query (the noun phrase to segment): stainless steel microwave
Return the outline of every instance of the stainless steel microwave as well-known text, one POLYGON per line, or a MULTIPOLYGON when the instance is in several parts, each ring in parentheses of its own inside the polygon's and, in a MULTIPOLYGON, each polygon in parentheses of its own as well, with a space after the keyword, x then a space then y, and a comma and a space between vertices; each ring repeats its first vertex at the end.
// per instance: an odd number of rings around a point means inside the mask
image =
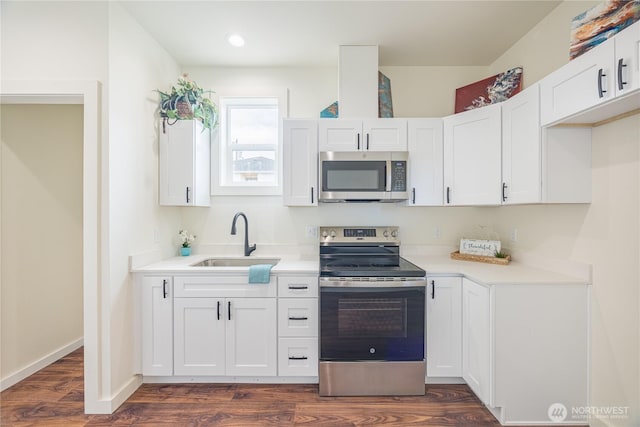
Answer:
POLYGON ((369 201, 392 202, 408 200, 407 183, 407 170, 408 152, 386 152, 356 151, 354 152, 320 152, 319 178, 320 184, 319 202, 365 202, 369 201))

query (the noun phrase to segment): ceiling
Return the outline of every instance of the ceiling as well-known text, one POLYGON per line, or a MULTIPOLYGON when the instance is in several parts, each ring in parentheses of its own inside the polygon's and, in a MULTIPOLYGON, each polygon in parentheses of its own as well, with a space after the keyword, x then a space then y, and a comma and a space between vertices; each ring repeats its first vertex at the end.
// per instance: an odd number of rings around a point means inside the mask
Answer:
POLYGON ((336 1, 302 0, 276 1, 163 0, 147 1, 124 0, 122 4, 139 23, 183 66, 256 67, 337 66, 339 45, 362 44, 379 45, 379 66, 456 66, 489 65, 525 34, 562 1, 547 0, 449 1, 336 1), (230 46, 225 39, 231 33, 240 33, 247 43, 241 48, 230 46))

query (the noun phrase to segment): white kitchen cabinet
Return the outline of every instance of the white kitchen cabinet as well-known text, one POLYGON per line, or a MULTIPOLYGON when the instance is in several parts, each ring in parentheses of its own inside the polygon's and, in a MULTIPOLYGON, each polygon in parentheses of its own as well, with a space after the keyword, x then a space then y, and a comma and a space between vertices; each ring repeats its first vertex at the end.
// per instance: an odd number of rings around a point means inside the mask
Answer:
POLYGON ((319 306, 318 299, 318 275, 303 275, 299 276, 278 276, 278 376, 318 377, 318 323, 319 315, 318 310, 319 306))
POLYGON ((283 203, 287 206, 318 206, 318 120, 286 119, 283 122, 283 203))
POLYGON ((246 274, 225 276, 174 276, 174 375, 223 375, 246 376, 275 376, 277 372, 277 315, 276 306, 277 280, 273 275, 269 284, 248 284, 246 274))
POLYGON ((640 88, 640 23, 636 23, 617 34, 612 38, 591 49, 541 80, 541 120, 543 125, 566 121, 570 122, 593 123, 639 107, 638 95, 621 102, 609 103, 617 98, 622 98, 640 88), (603 106, 592 111, 592 107, 603 106))
POLYGON ((142 374, 149 376, 167 376, 173 374, 173 314, 172 281, 171 276, 143 276, 140 285, 141 316, 142 362, 142 374))
POLYGON ((500 205, 501 198, 501 104, 492 105, 448 116, 443 119, 444 147, 444 205, 500 205))
POLYGON ((502 424, 549 424, 548 409, 552 404, 562 402, 567 408, 587 406, 588 400, 589 308, 589 286, 577 284, 530 284, 505 284, 485 286, 463 277, 462 292, 462 374, 467 384, 502 424))
POLYGON ((407 134, 409 157, 408 163, 409 187, 411 189, 410 198, 407 203, 408 206, 441 206, 443 202, 443 143, 442 118, 426 118, 424 119, 408 119, 407 124, 408 130, 407 134))
POLYGON ((541 128, 539 118, 539 87, 536 83, 502 104, 502 204, 553 203, 590 203, 591 197, 591 129, 587 127, 555 127, 541 128))
POLYGON ((174 375, 200 375, 275 376, 277 371, 276 360, 277 349, 276 318, 276 300, 271 298, 175 298, 174 307, 175 314, 174 333, 175 344, 174 349, 174 375))
POLYGON ((178 120, 170 126, 167 121, 161 122, 159 132, 159 201, 161 205, 176 206, 210 206, 210 134, 208 130, 203 130, 202 124, 197 120, 178 120))
POLYGON ((319 151, 407 151, 407 120, 395 118, 363 119, 319 119, 318 130, 318 141, 319 151))
POLYGON ((427 276, 426 315, 426 349, 427 377, 462 377, 462 277, 445 277, 427 276))
POLYGON ((490 297, 490 289, 484 286, 463 278, 462 289, 462 375, 465 381, 483 403, 492 405, 491 397, 492 383, 492 355, 491 348, 493 340, 491 332, 491 325, 490 312, 491 308, 490 297))

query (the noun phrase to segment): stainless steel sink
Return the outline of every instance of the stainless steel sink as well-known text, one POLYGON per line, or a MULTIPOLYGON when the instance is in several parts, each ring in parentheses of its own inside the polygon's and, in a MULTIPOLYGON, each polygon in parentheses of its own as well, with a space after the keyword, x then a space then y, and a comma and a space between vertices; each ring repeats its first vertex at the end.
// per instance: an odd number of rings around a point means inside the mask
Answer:
POLYGON ((191 265, 197 267, 247 267, 259 264, 269 264, 273 265, 277 264, 280 260, 279 258, 254 258, 245 257, 241 258, 209 258, 191 265))

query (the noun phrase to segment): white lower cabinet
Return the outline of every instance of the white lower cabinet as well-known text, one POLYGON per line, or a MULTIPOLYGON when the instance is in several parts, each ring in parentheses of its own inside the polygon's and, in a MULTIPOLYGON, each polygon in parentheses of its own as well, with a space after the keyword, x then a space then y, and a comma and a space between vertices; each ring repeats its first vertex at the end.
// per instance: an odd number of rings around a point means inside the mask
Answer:
POLYGON ((464 278, 462 288, 462 376, 469 386, 483 403, 491 405, 491 352, 490 305, 490 289, 464 278))
POLYGON ((307 276, 278 276, 278 376, 314 377, 318 376, 318 275, 309 275, 307 276))
POLYGON ((427 276, 426 325, 426 351, 427 377, 462 377, 462 298, 462 277, 445 277, 427 276))
POLYGON ((174 307, 175 316, 174 331, 174 375, 203 375, 276 376, 276 300, 272 298, 175 298, 174 307))
MULTIPOLYGON (((502 424, 552 424, 547 411, 554 404, 560 403, 567 408, 588 407, 589 303, 589 285, 576 285, 544 284, 540 285, 510 284, 485 286, 464 278, 462 288, 462 376, 472 390, 502 424)), ((569 411, 567 423, 584 424, 584 418, 572 419, 569 411)))
POLYGON ((173 374, 173 309, 172 276, 145 276, 141 279, 139 296, 141 303, 141 338, 142 374, 150 376, 167 376, 173 374))

